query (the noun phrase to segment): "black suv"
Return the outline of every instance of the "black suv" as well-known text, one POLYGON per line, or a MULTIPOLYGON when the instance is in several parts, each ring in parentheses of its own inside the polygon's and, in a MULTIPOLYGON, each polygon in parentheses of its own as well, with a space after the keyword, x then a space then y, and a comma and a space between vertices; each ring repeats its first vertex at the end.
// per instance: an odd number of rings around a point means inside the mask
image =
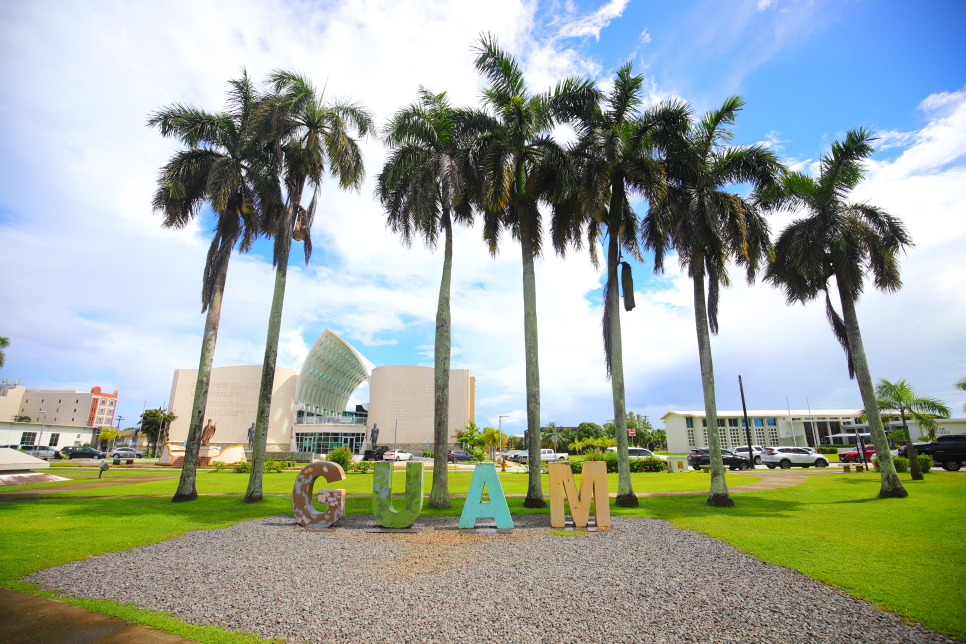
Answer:
POLYGON ((458 449, 454 449, 449 451, 447 458, 449 462, 455 463, 459 461, 469 461, 473 460, 473 456, 463 450, 458 449))
POLYGON ((90 458, 101 459, 105 458, 105 453, 99 450, 86 446, 67 446, 61 449, 61 454, 65 457, 72 459, 79 458, 90 458))
MULTIPOLYGON (((748 458, 736 455, 732 452, 725 449, 721 449, 723 464, 733 470, 746 470, 751 468, 751 462, 748 458)), ((700 469, 703 466, 709 465, 710 453, 710 448, 697 448, 691 450, 687 458, 688 464, 696 470, 700 469)))

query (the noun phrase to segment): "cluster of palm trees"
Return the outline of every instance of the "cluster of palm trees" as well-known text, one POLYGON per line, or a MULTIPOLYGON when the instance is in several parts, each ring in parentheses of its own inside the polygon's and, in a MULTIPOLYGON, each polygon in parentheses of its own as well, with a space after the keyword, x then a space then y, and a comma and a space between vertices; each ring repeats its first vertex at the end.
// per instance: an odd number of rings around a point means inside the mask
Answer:
MULTIPOLYGON (((645 109, 641 77, 623 65, 606 93, 589 80, 569 77, 544 94, 529 90, 517 60, 501 48, 493 36, 483 36, 475 47, 475 66, 486 81, 480 107, 455 107, 444 94, 420 88, 416 102, 396 112, 380 133, 391 151, 377 179, 376 196, 387 213, 387 224, 407 245, 420 238, 432 249, 442 240, 444 258, 436 321, 435 364, 434 478, 429 504, 437 509, 450 506, 446 462, 451 328, 450 295, 453 255, 453 226, 482 221, 484 241, 494 255, 506 233, 519 243, 522 259, 528 450, 532 461, 539 460, 541 428, 534 260, 545 250, 543 213, 550 213, 550 244, 559 255, 587 246, 593 263, 599 266, 598 243, 606 249, 602 326, 605 362, 612 386, 619 477, 617 505, 638 505, 630 479, 619 305, 634 308, 631 268, 624 255, 642 262, 644 250, 653 253, 656 272, 663 272, 666 255, 674 252, 693 283, 695 315, 712 469, 710 505, 734 505, 725 483, 718 435, 710 335, 718 333, 719 290, 730 283, 728 265, 738 265, 751 283, 761 272, 794 303, 825 296, 828 318, 859 384, 880 462, 882 496, 906 496, 888 452, 854 309, 868 273, 876 287, 890 292, 900 287, 898 254, 912 243, 900 221, 873 205, 849 203, 848 194, 862 178, 862 161, 872 153, 873 133, 862 128, 850 132, 824 156, 817 177, 788 171, 767 147, 731 145, 731 126, 745 103, 734 96, 698 119, 685 101, 669 100, 645 109), (804 210, 808 215, 790 225, 773 245, 765 212, 780 209, 804 210), (551 134, 559 125, 571 128, 573 140, 565 145, 551 134), (635 197, 647 201, 647 212, 637 214, 631 204, 635 197), (831 302, 832 277, 843 314, 839 316, 831 302)), ((307 79, 290 72, 273 72, 261 93, 245 75, 233 82, 227 111, 211 114, 176 104, 153 115, 149 123, 186 144, 162 170, 154 203, 168 226, 185 226, 207 202, 217 217, 205 271, 201 306, 208 314, 182 478, 175 500, 195 499, 195 468, 228 259, 233 248, 247 249, 259 234, 275 238, 276 287, 270 317, 247 502, 261 500, 261 478, 290 240, 303 240, 308 262, 317 190, 327 169, 343 189, 360 186, 364 163, 355 138, 375 134, 370 113, 354 102, 326 102, 307 79), (302 208, 306 189, 313 191, 308 208, 302 208)), ((538 468, 530 470, 526 507, 545 506, 538 468)))

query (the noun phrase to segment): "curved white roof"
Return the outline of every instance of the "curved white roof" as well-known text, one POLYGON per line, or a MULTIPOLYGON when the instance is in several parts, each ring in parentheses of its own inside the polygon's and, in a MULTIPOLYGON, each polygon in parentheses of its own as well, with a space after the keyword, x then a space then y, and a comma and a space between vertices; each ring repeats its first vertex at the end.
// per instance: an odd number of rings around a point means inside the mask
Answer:
POLYGON ((318 415, 340 416, 346 408, 349 399, 354 390, 371 375, 374 365, 331 329, 326 328, 313 344, 300 371, 296 395, 296 409, 318 415))

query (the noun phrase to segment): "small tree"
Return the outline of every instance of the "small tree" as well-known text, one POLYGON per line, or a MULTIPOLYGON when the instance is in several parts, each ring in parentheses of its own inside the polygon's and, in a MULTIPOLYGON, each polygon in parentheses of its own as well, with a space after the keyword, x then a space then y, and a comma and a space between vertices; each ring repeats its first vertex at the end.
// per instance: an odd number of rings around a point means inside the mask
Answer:
POLYGON ((177 419, 176 415, 168 413, 161 409, 147 409, 141 416, 141 431, 147 437, 148 441, 152 446, 151 450, 152 454, 157 454, 158 448, 158 443, 164 435, 171 422, 177 419))
POLYGON ((907 418, 915 419, 921 428, 924 422, 928 425, 937 418, 948 418, 952 411, 937 398, 930 396, 919 396, 907 381, 900 379, 894 383, 880 378, 875 388, 876 403, 883 416, 889 416, 889 410, 896 411, 903 424, 902 433, 907 446, 907 455, 913 480, 922 480, 923 476, 917 456, 916 450, 908 429, 907 418))
POLYGON ((31 417, 24 415, 19 415, 14 417, 14 422, 23 423, 30 423, 31 421, 31 417))

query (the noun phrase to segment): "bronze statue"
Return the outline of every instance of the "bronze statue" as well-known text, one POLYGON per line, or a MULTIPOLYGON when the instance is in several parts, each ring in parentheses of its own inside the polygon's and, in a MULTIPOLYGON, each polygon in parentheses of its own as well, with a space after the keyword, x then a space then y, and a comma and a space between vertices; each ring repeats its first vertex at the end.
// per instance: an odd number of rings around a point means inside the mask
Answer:
POLYGON ((212 423, 212 419, 209 419, 207 425, 203 429, 201 444, 203 446, 207 446, 214 435, 216 431, 216 425, 212 423))
POLYGON ((375 423, 374 423, 373 427, 370 432, 370 436, 371 448, 375 449, 378 439, 380 431, 375 423))
POLYGON ((248 430, 248 445, 249 449, 253 449, 253 444, 255 432, 255 423, 253 422, 251 426, 248 430))

